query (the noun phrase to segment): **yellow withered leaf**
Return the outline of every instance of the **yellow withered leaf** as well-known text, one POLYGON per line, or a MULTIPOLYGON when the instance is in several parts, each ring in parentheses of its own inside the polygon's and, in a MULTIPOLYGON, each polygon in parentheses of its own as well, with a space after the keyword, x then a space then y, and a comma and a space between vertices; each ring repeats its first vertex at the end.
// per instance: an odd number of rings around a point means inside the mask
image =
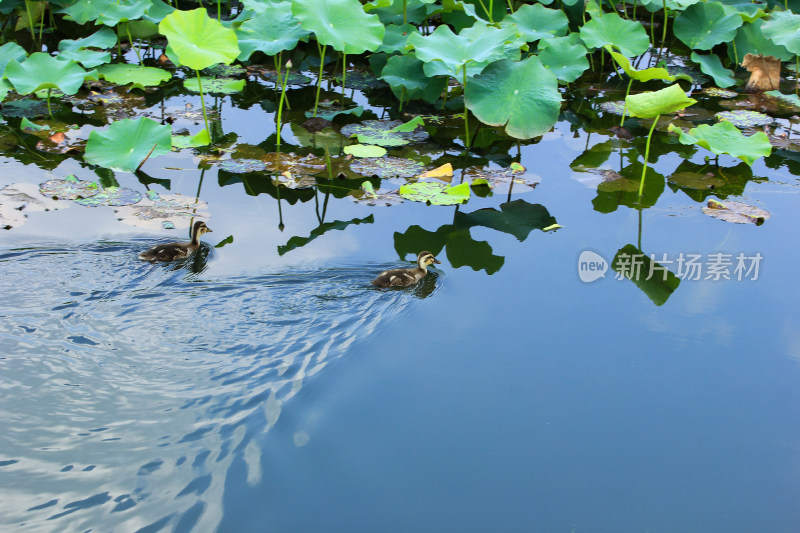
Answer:
POLYGON ((450 162, 437 168, 426 172, 417 176, 420 178, 448 178, 452 177, 453 173, 453 168, 450 162))

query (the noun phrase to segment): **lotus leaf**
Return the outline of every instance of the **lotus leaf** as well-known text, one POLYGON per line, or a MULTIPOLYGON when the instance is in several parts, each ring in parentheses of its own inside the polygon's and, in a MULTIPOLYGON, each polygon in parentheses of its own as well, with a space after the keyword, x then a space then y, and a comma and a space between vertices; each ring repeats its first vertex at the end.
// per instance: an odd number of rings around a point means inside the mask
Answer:
POLYGON ((235 77, 247 74, 247 69, 241 65, 234 65, 218 64, 213 66, 203 69, 202 73, 215 77, 235 77))
POLYGON ((602 102, 599 106, 603 111, 614 114, 619 115, 627 114, 625 103, 625 101, 605 101, 607 102, 602 102))
POLYGON ((132 84, 132 88, 144 89, 144 87, 160 85, 163 82, 169 81, 172 76, 169 72, 155 67, 147 67, 128 64, 108 64, 100 67, 97 71, 99 76, 112 83, 119 85, 123 85, 132 84))
POLYGON ((690 66, 683 66, 671 65, 667 67, 668 72, 680 80, 681 75, 686 76, 682 79, 689 79, 693 85, 704 85, 710 82, 710 78, 701 72, 696 67, 690 66))
POLYGON ((511 22, 515 24, 519 32, 527 42, 531 42, 565 35, 568 30, 568 20, 563 11, 554 9, 547 8, 538 3, 536 4, 526 4, 521 6, 512 14, 505 17, 503 23, 511 22))
POLYGON ((713 87, 703 88, 703 93, 704 93, 710 96, 724 98, 733 98, 739 95, 736 91, 727 90, 713 87))
POLYGON ((8 42, 0 46, 0 78, 2 78, 7 65, 11 60, 20 61, 26 57, 27 53, 21 46, 13 42, 8 42))
POLYGON ((714 54, 704 55, 696 52, 692 52, 691 57, 692 61, 699 64, 702 71, 706 74, 710 75, 718 86, 723 88, 735 85, 735 81, 733 77, 733 72, 723 66, 718 56, 714 54))
POLYGON ((273 177, 274 186, 282 186, 291 189, 302 189, 315 187, 317 184, 316 178, 307 174, 294 176, 291 172, 287 170, 273 177))
POLYGON ((586 48, 580 43, 569 37, 555 37, 539 43, 539 52, 538 56, 544 66, 554 74, 560 80, 569 83, 573 82, 585 72, 589 67, 586 48))
POLYGON ((28 94, 42 89, 57 88, 65 94, 71 95, 76 93, 82 85, 86 77, 95 74, 95 71, 87 72, 73 61, 63 61, 44 53, 38 52, 31 55, 21 63, 12 58, 6 66, 5 75, 14 86, 15 90, 21 94, 28 94))
POLYGON ((114 209, 117 218, 124 223, 134 226, 157 230, 162 229, 187 229, 194 218, 208 219, 210 215, 207 210, 208 206, 206 202, 178 194, 159 195, 156 191, 147 191, 145 199, 135 205, 123 206, 114 209))
POLYGON ((484 123, 495 126, 505 125, 507 134, 516 138, 531 138, 545 133, 551 129, 556 122, 560 109, 561 98, 556 77, 541 62, 537 57, 532 56, 522 61, 516 62, 501 60, 491 64, 467 86, 465 95, 467 107, 484 123))
POLYGON ((424 71, 424 63, 416 58, 413 53, 405 55, 398 55, 390 57, 381 73, 381 78, 390 85, 395 96, 399 99, 422 99, 429 103, 434 103, 440 98, 447 82, 447 77, 428 77, 424 71))
POLYGON ((331 121, 337 116, 342 115, 352 115, 360 118, 364 111, 364 106, 358 106, 346 109, 341 109, 337 103, 331 102, 320 102, 320 108, 317 113, 317 117, 314 117, 314 113, 312 109, 305 112, 305 116, 311 118, 318 118, 331 121))
POLYGON ((414 131, 410 132, 395 132, 389 131, 403 123, 400 121, 367 120, 357 124, 351 124, 344 126, 341 130, 342 135, 349 137, 356 134, 360 143, 365 144, 372 144, 386 147, 407 145, 412 142, 419 142, 429 138, 427 133, 423 128, 418 128, 414 131))
POLYGON ((777 99, 784 105, 790 108, 793 112, 800 111, 800 97, 794 94, 783 94, 778 91, 768 91, 764 93, 767 96, 777 99))
POLYGON ((163 19, 159 24, 159 32, 167 37, 169 45, 181 64, 198 71, 218 63, 230 64, 240 55, 236 34, 233 30, 226 28, 218 21, 210 18, 204 8, 198 8, 191 11, 174 11, 163 19))
POLYGON ((641 118, 654 118, 659 115, 667 113, 673 113, 681 110, 696 103, 694 99, 687 97, 683 90, 677 83, 658 91, 652 91, 626 97, 626 105, 629 113, 634 116, 641 118))
POLYGON ((289 153, 272 152, 263 156, 262 159, 267 165, 267 170, 274 173, 279 174, 287 171, 296 176, 311 176, 319 173, 326 168, 325 162, 321 159, 311 154, 304 156, 299 156, 291 152, 289 153))
POLYGON ((385 52, 387 53, 402 52, 406 45, 409 36, 413 34, 418 34, 419 30, 413 24, 407 24, 399 25, 391 24, 386 26, 382 44, 376 52, 385 52))
POLYGON ((737 13, 728 11, 718 2, 702 2, 690 6, 676 17, 673 28, 675 36, 683 42, 690 48, 696 50, 709 50, 718 44, 732 41, 736 35, 738 29, 743 23, 742 19, 737 13))
POLYGON ((728 44, 728 55, 731 60, 738 63, 748 53, 756 54, 771 55, 785 61, 792 59, 795 56, 783 46, 766 37, 763 32, 763 26, 765 22, 762 18, 751 23, 742 25, 737 31, 735 39, 728 44))
POLYGON ((479 21, 469 28, 464 29, 457 35, 446 25, 439 25, 430 36, 424 36, 417 34, 411 35, 408 40, 408 45, 414 47, 417 58, 425 63, 424 71, 427 76, 448 75, 460 80, 464 79, 462 69, 466 69, 466 77, 473 76, 481 72, 492 61, 500 59, 519 59, 519 49, 523 43, 519 42, 514 26, 496 28, 479 21))
POLYGON ((751 166, 760 157, 770 156, 772 147, 767 136, 763 131, 746 138, 736 126, 727 121, 722 121, 712 126, 702 124, 686 132, 672 125, 668 127, 670 131, 679 133, 679 139, 681 143, 686 145, 695 144, 707 149, 716 154, 729 154, 740 159, 751 166))
POLYGON ((358 70, 346 72, 346 81, 341 75, 337 75, 333 77, 333 81, 341 86, 345 81, 348 89, 355 89, 363 91, 373 90, 387 87, 387 84, 383 81, 370 73, 358 70))
POLYGON ((510 190, 519 193, 532 191, 541 181, 540 177, 535 175, 526 173, 525 169, 519 170, 510 167, 503 169, 489 169, 478 167, 470 167, 462 170, 462 178, 471 180, 473 184, 482 179, 486 181, 490 187, 498 192, 506 193, 510 190))
POLYGON ((221 169, 235 174, 266 171, 268 165, 263 161, 259 159, 231 159, 220 162, 219 168, 221 169))
POLYGON ((345 146, 343 150, 345 154, 353 155, 354 157, 365 158, 372 158, 383 157, 387 152, 385 148, 379 146, 358 144, 354 145, 345 146))
POLYGON ((298 42, 307 40, 309 31, 300 26, 298 19, 292 15, 291 3, 287 2, 267 3, 256 16, 247 20, 236 29, 239 47, 241 51, 238 59, 243 61, 249 59, 253 52, 260 51, 270 56, 275 55, 284 50, 291 50, 295 48, 298 42))
MULTIPOLYGON (((27 117, 34 118, 48 115, 49 111, 46 103, 41 101, 27 98, 3 103, 2 112, 6 117, 27 117)), ((53 108, 58 108, 58 104, 56 104, 53 108)))
POLYGON ((197 83, 202 82, 202 92, 227 94, 234 94, 243 90, 245 84, 245 80, 230 78, 199 77, 201 78, 191 78, 184 80, 183 85, 185 89, 197 92, 201 92, 201 90, 197 83))
MULTIPOLYGON (((356 203, 372 206, 380 205, 387 206, 395 205, 404 202, 403 198, 399 195, 397 190, 378 189, 376 192, 373 188, 368 191, 363 187, 364 193, 355 192, 352 198, 356 203)), ((365 182, 367 185, 369 182, 365 182)))
POLYGON ((88 47, 105 49, 114 46, 117 41, 117 35, 109 28, 105 27, 89 36, 81 39, 71 40, 61 40, 59 44, 59 58, 70 59, 79 62, 86 68, 91 68, 102 64, 107 63, 111 60, 111 54, 107 51, 102 52, 91 50, 87 50, 88 47))
POLYGON ((623 55, 614 51, 610 45, 606 45, 605 48, 615 61, 629 77, 637 81, 646 82, 656 79, 672 82, 676 80, 676 77, 671 75, 665 68, 655 67, 639 70, 635 69, 631 64, 629 59, 623 55))
POLYGON ((718 120, 726 121, 740 128, 763 126, 774 122, 773 118, 762 113, 750 110, 736 110, 732 111, 726 111, 720 112, 715 115, 718 120))
POLYGON ((754 206, 740 202, 730 201, 720 202, 712 199, 708 201, 707 205, 702 208, 702 212, 708 215, 728 222, 744 224, 749 223, 760 225, 770 218, 770 213, 754 206))
POLYGON ((97 194, 87 198, 81 198, 73 200, 80 205, 88 207, 111 206, 120 206, 136 204, 142 199, 142 194, 133 189, 117 187, 107 187, 98 192, 97 194))
POLYGON ((74 175, 70 175, 63 179, 52 179, 44 182, 39 185, 39 192, 43 195, 50 198, 61 200, 72 200, 91 197, 99 193, 100 189, 96 182, 83 180, 78 180, 74 175))
POLYGON ((464 183, 454 186, 450 186, 442 183, 428 182, 418 182, 402 185, 399 190, 399 194, 406 199, 436 205, 454 205, 466 202, 470 196, 470 189, 468 184, 464 183))
POLYGON ((323 3, 316 0, 293 0, 292 5, 292 13, 300 21, 302 28, 314 33, 319 44, 331 46, 336 50, 348 54, 358 54, 368 51, 375 51, 381 46, 385 30, 377 15, 367 14, 358 0, 327 0, 323 3))
POLYGON ((614 13, 608 13, 599 18, 594 18, 580 28, 580 36, 588 49, 601 48, 609 44, 616 46, 626 57, 633 57, 643 53, 649 48, 650 41, 645 30, 639 22, 623 19, 614 13))
MULTIPOLYGON (((792 13, 791 11, 773 11, 770 15, 769 20, 762 25, 761 29, 765 37, 772 40, 776 44, 784 46, 788 51, 795 55, 800 55, 800 15, 792 13)), ((758 50, 757 53, 765 54, 769 52, 758 50)))
POLYGON ((379 158, 365 158, 357 160, 351 162, 350 167, 352 171, 365 176, 377 176, 381 178, 408 178, 413 177, 424 171, 424 165, 410 159, 391 157, 381 157, 379 158))
POLYGON ((134 172, 147 156, 154 157, 171 152, 171 127, 167 125, 161 125, 151 119, 141 116, 138 120, 126 119, 115 122, 103 131, 95 130, 90 133, 84 157, 87 162, 110 169, 125 172, 134 172))

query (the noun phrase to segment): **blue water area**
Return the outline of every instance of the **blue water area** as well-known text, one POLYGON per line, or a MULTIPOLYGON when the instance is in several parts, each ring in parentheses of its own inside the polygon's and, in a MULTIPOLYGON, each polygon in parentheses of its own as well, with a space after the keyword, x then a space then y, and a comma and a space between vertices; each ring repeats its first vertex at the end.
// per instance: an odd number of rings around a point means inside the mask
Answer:
MULTIPOLYGON (((391 207, 361 205, 329 184, 292 192, 266 188, 269 176, 231 177, 212 164, 202 172, 191 150, 159 157, 143 167, 176 192, 208 201, 210 233, 197 256, 178 264, 149 264, 136 259, 139 252, 157 243, 186 238, 186 231, 127 226, 111 207, 81 207, 27 213, 26 223, 0 234, 0 529, 4 531, 437 532, 793 532, 800 521, 800 342, 796 243, 798 183, 785 155, 759 161, 732 197, 768 210, 772 216, 762 224, 731 224, 701 212, 709 192, 670 184, 664 177, 687 163, 705 166, 703 151, 687 153, 675 144, 654 145, 653 167, 662 176, 646 186, 644 209, 630 203, 630 182, 618 187, 577 169, 576 161, 601 151, 617 166, 618 147, 605 134, 589 133, 564 119, 544 138, 512 146, 509 153, 541 180, 537 187, 495 191, 456 207, 405 202, 391 207), (378 291, 369 282, 385 268, 409 266, 420 249, 431 249, 441 261, 417 287, 378 291), (611 268, 616 255, 633 248, 670 269, 679 283, 636 284, 611 268), (601 278, 583 282, 579 257, 586 251, 605 269, 601 278), (704 269, 697 279, 678 275, 687 256, 697 254, 704 269), (737 256, 760 259, 751 270, 737 270, 737 256), (715 259, 730 262, 719 277, 709 270, 715 259)), ((56 175, 92 176, 77 158, 40 168, 17 156, 0 156, 0 186, 16 183, 35 185, 56 175)), ((265 112, 223 106, 222 128, 256 144, 270 133, 265 112)), ((426 158, 460 161, 456 151, 439 147, 426 158)), ((118 174, 120 184, 145 191, 132 175, 118 174)), ((737 159, 721 156, 722 174, 736 167, 737 159)), ((300 142, 287 125, 286 143, 300 142)))

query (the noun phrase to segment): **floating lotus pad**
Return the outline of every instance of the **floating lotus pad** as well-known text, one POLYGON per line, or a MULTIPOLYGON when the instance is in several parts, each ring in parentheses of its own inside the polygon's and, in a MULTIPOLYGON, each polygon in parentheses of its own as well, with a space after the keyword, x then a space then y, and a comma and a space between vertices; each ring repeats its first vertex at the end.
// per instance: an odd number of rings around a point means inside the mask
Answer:
MULTIPOLYGON (((384 81, 375 77, 374 75, 361 71, 352 71, 347 73, 344 81, 347 89, 355 89, 363 91, 373 90, 388 87, 389 85, 384 81)), ((339 85, 342 85, 342 76, 339 74, 333 78, 333 81, 339 85)))
POLYGON ((282 186, 291 189, 302 189, 314 187, 317 184, 316 179, 308 175, 295 175, 288 171, 287 171, 275 176, 273 180, 274 184, 282 186))
POLYGON ((795 112, 800 110, 800 99, 797 95, 793 94, 783 94, 778 91, 767 91, 763 95, 777 99, 780 103, 788 107, 795 112))
POLYGON ((171 152, 171 125, 162 125, 151 119, 140 116, 137 120, 125 119, 114 122, 106 130, 94 130, 90 132, 85 151, 84 158, 89 163, 122 172, 134 172, 146 158, 165 154, 171 152))
POLYGON ((325 162, 321 159, 311 154, 304 156, 299 156, 291 152, 287 153, 272 152, 264 155, 261 159, 265 162, 267 171, 279 174, 288 171, 295 177, 302 176, 309 176, 317 174, 324 170, 326 166, 325 162))
POLYGON ((149 86, 157 86, 164 82, 169 81, 173 75, 169 72, 155 67, 150 67, 128 64, 107 64, 101 66, 97 69, 99 76, 111 83, 122 85, 132 84, 132 88, 143 89, 149 86))
POLYGON ((349 167, 352 171, 365 176, 377 176, 381 178, 409 178, 417 175, 424 171, 425 167, 421 163, 407 158, 387 157, 379 158, 366 158, 353 161, 349 167))
POLYGON ((61 200, 75 200, 81 198, 88 198, 96 195, 100 192, 100 188, 96 182, 83 180, 78 180, 74 175, 70 175, 63 179, 52 179, 44 182, 39 185, 39 192, 43 195, 50 198, 61 200))
POLYGON ((470 189, 468 184, 464 183, 454 186, 450 186, 446 184, 434 182, 418 182, 401 186, 398 193, 404 198, 433 205, 454 205, 466 202, 470 196, 470 189))
POLYGON ((680 75, 688 76, 693 84, 698 85, 705 85, 712 81, 710 77, 704 74, 696 68, 684 66, 668 66, 667 71, 672 75, 676 77, 680 75))
POLYGON ((715 115, 718 120, 725 120, 740 128, 763 126, 774 122, 773 118, 762 113, 750 110, 736 110, 732 111, 724 111, 720 112, 715 115))
POLYGON ((219 164, 219 168, 228 172, 235 174, 240 174, 254 172, 261 172, 267 170, 267 165, 264 161, 257 159, 232 159, 223 161, 219 164))
POLYGON ((371 144, 388 147, 405 145, 414 142, 420 142, 428 139, 429 135, 425 130, 419 127, 411 132, 392 132, 391 130, 403 124, 403 122, 396 120, 392 121, 368 120, 357 124, 350 124, 345 126, 341 129, 341 133, 348 137, 353 135, 357 136, 360 143, 365 144, 371 144))
POLYGON ((479 167, 470 167, 462 171, 462 178, 468 179, 472 182, 482 179, 486 181, 490 187, 505 192, 510 188, 515 192, 528 192, 537 186, 541 180, 539 176, 529 174, 523 170, 521 171, 510 168, 502 169, 487 169, 479 167))
POLYGON ((403 202, 404 200, 399 194, 397 190, 379 189, 376 191, 368 181, 365 181, 360 191, 354 191, 352 198, 356 203, 372 206, 382 205, 387 206, 395 205, 403 202))
POLYGON ((386 156, 387 152, 385 148, 378 146, 357 144, 353 145, 345 146, 343 150, 345 154, 352 155, 359 158, 373 158, 386 156))
POLYGON ((178 194, 170 194, 160 195, 154 191, 148 191, 145 198, 139 204, 119 207, 114 210, 119 220, 130 225, 152 229, 182 229, 189 228, 192 218, 196 217, 206 219, 210 216, 207 210, 208 206, 206 202, 178 194))
POLYGON ((741 224, 750 223, 760 225, 765 221, 770 218, 770 213, 754 206, 740 202, 732 201, 721 202, 713 199, 708 201, 707 206, 702 208, 702 212, 708 215, 728 222, 741 224))
POLYGON ((113 206, 122 206, 136 204, 142 199, 142 195, 137 191, 132 189, 119 187, 106 187, 92 197, 75 199, 74 201, 80 205, 88 207, 113 206))
MULTIPOLYGON (((232 78, 199 77, 202 83, 202 92, 207 93, 234 94, 243 90, 245 84, 245 80, 232 78)), ((194 92, 201 92, 198 83, 198 78, 193 78, 185 79, 183 84, 184 88, 194 92)))
POLYGON ((739 95, 737 92, 719 88, 713 87, 703 88, 703 93, 710 96, 724 98, 733 98, 739 95))
POLYGON ((201 72, 210 76, 221 77, 228 77, 241 76, 247 74, 247 69, 240 65, 233 65, 219 64, 205 69, 201 72))
POLYGON ((623 115, 625 108, 625 101, 608 101, 607 102, 603 102, 599 105, 600 109, 606 112, 618 115, 623 115))
MULTIPOLYGON (((287 85, 305 85, 311 82, 313 79, 297 72, 290 72, 287 83, 287 85)), ((259 71, 259 75, 268 82, 277 83, 277 71, 265 69, 259 71)), ((286 76, 285 71, 281 71, 281 76, 282 80, 286 76)))
MULTIPOLYGON (((44 116, 48 116, 49 114, 46 102, 29 98, 4 102, 2 103, 2 115, 8 117, 23 117, 32 118, 44 116)), ((63 107, 59 102, 50 102, 54 113, 59 112, 63 107)))

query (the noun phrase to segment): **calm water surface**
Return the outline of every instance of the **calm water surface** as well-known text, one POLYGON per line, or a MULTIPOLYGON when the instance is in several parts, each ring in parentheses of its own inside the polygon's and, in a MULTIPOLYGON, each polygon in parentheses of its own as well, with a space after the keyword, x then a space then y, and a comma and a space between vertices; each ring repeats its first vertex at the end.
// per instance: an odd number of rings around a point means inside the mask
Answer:
MULTIPOLYGON (((785 532, 800 525, 800 342, 797 267, 798 184, 787 168, 756 163, 753 173, 770 181, 747 184, 743 199, 773 212, 764 226, 726 224, 700 213, 701 203, 668 188, 643 215, 623 205, 607 214, 592 209, 598 195, 569 165, 587 147, 587 135, 562 122, 541 143, 521 147, 521 163, 543 178, 537 189, 511 199, 543 207, 564 227, 556 232, 533 231, 523 239, 480 225, 468 230, 474 246, 455 239, 438 254, 443 264, 419 288, 381 292, 368 283, 383 268, 405 264, 394 245, 414 225, 431 233, 480 208, 508 209, 506 194, 473 199, 460 209, 409 204, 380 209, 331 198, 325 221, 373 218, 323 235, 281 256, 277 250, 293 236, 307 237, 319 224, 313 201, 282 205, 283 232, 274 197, 248 195, 240 185, 220 186, 215 169, 205 173, 201 197, 210 203, 211 246, 232 234, 233 243, 211 251, 205 261, 176 268, 138 262, 136 253, 176 233, 139 230, 117 221, 110 208, 72 208, 31 214, 25 225, 0 235, 0 527, 4 531, 300 531, 785 532), (647 254, 761 253, 758 280, 684 280, 660 307, 629 280, 607 278, 584 284, 578 277, 578 255, 589 249, 609 260, 625 245, 638 243, 647 254), (480 269, 467 266, 481 249, 480 269)), ((199 175, 189 155, 171 155, 147 163, 148 173, 172 180, 171 192, 196 193, 199 175)), ((0 157, 0 184, 35 183, 73 172, 91 176, 70 158, 51 172, 0 157)), ((681 160, 668 154, 658 161, 662 172, 670 172, 681 160)), ((244 113, 231 110, 222 125, 233 130, 244 113)), ((268 133, 245 128, 242 135, 258 141, 268 133)), ((133 176, 117 176, 123 186, 138 186, 133 176)))

